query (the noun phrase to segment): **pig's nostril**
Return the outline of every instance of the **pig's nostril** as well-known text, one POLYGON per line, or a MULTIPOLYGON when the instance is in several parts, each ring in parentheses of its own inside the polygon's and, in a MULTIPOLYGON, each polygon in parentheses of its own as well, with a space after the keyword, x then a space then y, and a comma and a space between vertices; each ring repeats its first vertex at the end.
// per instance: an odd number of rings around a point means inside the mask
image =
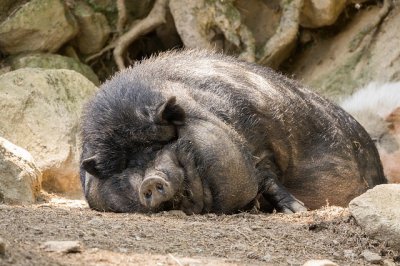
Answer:
POLYGON ((148 191, 144 193, 144 197, 147 199, 150 199, 152 195, 152 192, 150 191, 148 191))
POLYGON ((164 193, 164 188, 162 184, 158 183, 156 186, 156 188, 160 193, 164 193))

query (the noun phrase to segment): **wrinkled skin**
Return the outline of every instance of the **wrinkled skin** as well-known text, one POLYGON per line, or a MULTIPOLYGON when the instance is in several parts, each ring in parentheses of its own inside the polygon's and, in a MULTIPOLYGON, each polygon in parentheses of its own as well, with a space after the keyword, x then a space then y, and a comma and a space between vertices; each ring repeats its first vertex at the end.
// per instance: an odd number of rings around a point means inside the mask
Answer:
POLYGON ((103 85, 97 95, 88 103, 83 117, 82 130, 83 145, 81 178, 86 198, 92 208, 100 210, 124 212, 140 212, 179 209, 187 213, 231 213, 250 208, 261 199, 279 211, 289 213, 318 208, 327 204, 345 206, 351 199, 372 187, 385 181, 376 148, 365 130, 351 117, 341 109, 298 84, 268 69, 220 55, 203 52, 186 51, 166 54, 143 62, 118 74, 103 85))

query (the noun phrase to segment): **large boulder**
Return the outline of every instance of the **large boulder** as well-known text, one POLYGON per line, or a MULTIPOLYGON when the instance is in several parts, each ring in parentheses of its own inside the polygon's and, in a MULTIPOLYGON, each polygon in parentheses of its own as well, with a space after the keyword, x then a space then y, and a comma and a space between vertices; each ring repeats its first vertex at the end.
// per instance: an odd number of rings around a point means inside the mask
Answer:
POLYGON ((205 5, 204 0, 195 1, 187 0, 170 0, 169 5, 170 11, 174 19, 175 25, 185 47, 190 48, 208 49, 212 47, 204 31, 199 24, 203 22, 198 18, 200 16, 197 14, 205 9, 205 5))
POLYGON ((55 52, 65 43, 74 37, 78 31, 77 23, 66 7, 65 9, 64 1, 58 0, 31 0, 19 8, 6 19, 0 23, 0 50, 9 54, 14 54, 27 51, 34 51, 55 52))
POLYGON ((300 22, 301 26, 309 28, 317 28, 332 25, 343 11, 347 3, 347 0, 304 0, 304 2, 300 18, 300 22))
MULTIPOLYGON (((8 14, 12 11, 16 4, 18 4, 18 1, 14 0, 4 0, 0 1, 0 22, 7 18, 8 14)), ((19 4, 21 4, 20 2, 19 4)))
POLYGON ((16 70, 22 68, 34 68, 57 69, 66 69, 73 70, 83 75, 91 81, 96 85, 100 84, 97 76, 94 72, 88 65, 84 64, 77 60, 73 58, 59 55, 55 54, 37 53, 31 53, 29 54, 24 54, 16 56, 10 57, 9 62, 10 62, 11 70, 16 70))
POLYGON ((379 185, 369 190, 365 193, 354 199, 349 204, 349 210, 360 226, 364 228, 365 232, 372 237, 385 241, 389 244, 390 247, 400 250, 400 184, 388 184, 384 185, 379 185))
POLYGON ((41 173, 37 167, 32 156, 31 156, 29 152, 15 145, 4 138, 0 137, 0 203, 15 204, 25 204, 34 203, 40 192, 41 184, 41 173))
POLYGON ((246 25, 253 34, 255 41, 256 49, 262 48, 267 42, 275 33, 279 25, 282 14, 280 6, 279 0, 260 1, 258 0, 247 0, 245 1, 236 1, 235 5, 239 11, 241 11, 242 22, 246 25))
POLYGON ((208 49, 224 50, 235 51, 241 59, 251 62, 255 62, 255 40, 252 33, 244 23, 242 23, 242 18, 241 14, 232 1, 210 1, 200 0, 196 1, 186 0, 169 0, 169 9, 174 19, 175 25, 183 43, 187 48, 208 49))
POLYGON ((92 54, 97 52, 101 50, 105 44, 109 36, 111 31, 110 27, 106 18, 102 13, 96 12, 88 5, 83 2, 76 2, 74 10, 74 14, 77 20, 79 27, 79 32, 75 39, 76 40, 76 44, 80 52, 84 54, 92 54))
POLYGON ((83 103, 97 90, 96 86, 80 74, 70 70, 51 70, 26 68, 6 73, 0 76, 0 125, 0 135, 29 151, 35 159, 37 164, 43 175, 43 181, 42 185, 45 190, 56 192, 71 192, 79 193, 80 187, 78 172, 79 147, 78 142, 79 121, 83 103))
POLYGON ((372 81, 400 81, 400 46, 398 42, 400 35, 398 28, 400 24, 400 2, 395 0, 393 8, 385 19, 380 23, 376 24, 380 15, 383 11, 384 6, 370 6, 355 13, 349 22, 337 35, 318 35, 315 31, 313 34, 314 44, 305 46, 302 52, 290 61, 290 72, 299 80, 307 84, 320 93, 335 101, 339 101, 372 81))

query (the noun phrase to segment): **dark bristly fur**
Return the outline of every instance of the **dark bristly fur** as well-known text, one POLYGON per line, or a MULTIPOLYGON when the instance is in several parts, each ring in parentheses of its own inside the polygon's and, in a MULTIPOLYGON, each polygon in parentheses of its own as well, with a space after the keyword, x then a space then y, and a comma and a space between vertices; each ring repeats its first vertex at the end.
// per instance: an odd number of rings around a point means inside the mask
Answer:
MULTIPOLYGON (((92 208, 113 211, 134 211, 161 210, 167 206, 181 209, 188 213, 216 212, 229 213, 243 209, 261 195, 280 211, 289 212, 304 210, 297 198, 313 209, 327 204, 345 205, 354 197, 362 193, 367 189, 385 181, 376 148, 366 132, 355 120, 340 108, 295 82, 269 69, 219 54, 203 51, 175 51, 145 60, 117 74, 102 85, 98 93, 86 106, 82 124, 82 136, 83 146, 81 178, 86 198, 92 208), (139 193, 144 179, 149 178, 160 181, 161 175, 172 188, 178 183, 183 185, 175 192, 184 196, 168 195, 172 202, 164 201, 155 209, 146 207, 147 201, 155 204, 151 196, 145 199, 139 193), (171 181, 174 168, 184 171, 184 180, 171 181), (167 167, 158 162, 159 156, 173 157, 167 167), (154 173, 150 178, 149 171, 154 173)), ((154 195, 159 192, 149 189, 154 195)))

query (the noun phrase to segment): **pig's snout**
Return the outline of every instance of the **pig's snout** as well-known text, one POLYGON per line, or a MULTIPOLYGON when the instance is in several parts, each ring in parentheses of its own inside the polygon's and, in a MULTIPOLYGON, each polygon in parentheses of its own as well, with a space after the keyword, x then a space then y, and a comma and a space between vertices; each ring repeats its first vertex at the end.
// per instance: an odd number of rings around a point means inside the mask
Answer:
POLYGON ((140 200, 143 205, 149 208, 155 208, 159 206, 163 202, 170 200, 173 196, 173 191, 171 187, 170 183, 161 177, 156 175, 151 175, 153 176, 146 177, 143 181, 140 187, 139 194, 140 192, 140 200))

